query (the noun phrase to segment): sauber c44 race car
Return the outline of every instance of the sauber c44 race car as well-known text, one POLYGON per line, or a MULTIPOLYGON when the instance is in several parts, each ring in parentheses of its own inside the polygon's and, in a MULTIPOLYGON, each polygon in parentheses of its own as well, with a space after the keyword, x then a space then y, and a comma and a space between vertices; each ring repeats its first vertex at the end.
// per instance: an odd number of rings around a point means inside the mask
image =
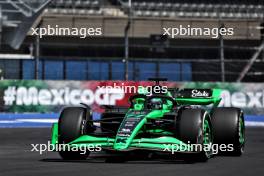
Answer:
MULTIPOLYGON (((212 147, 217 144, 221 149, 225 145, 229 146, 224 150, 219 153, 226 155, 239 156, 244 152, 245 138, 244 116, 241 109, 230 107, 217 107, 221 100, 220 95, 222 90, 216 89, 186 89, 168 88, 167 93, 155 93, 148 95, 143 91, 130 97, 130 108, 110 106, 104 106, 105 111, 102 115, 100 120, 93 120, 91 109, 85 105, 78 107, 67 107, 62 110, 58 123, 53 123, 52 134, 52 145, 66 144, 70 147, 80 147, 93 145, 98 146, 109 154, 122 153, 126 155, 136 151, 145 151, 142 153, 155 152, 167 153, 174 156, 181 156, 185 159, 197 161, 206 161, 215 154, 212 147)), ((78 150, 58 150, 60 156, 66 160, 75 160, 86 159, 90 153, 88 150, 85 154, 78 150)), ((160 86, 158 81, 164 81, 167 79, 151 79, 156 81, 156 87, 160 86)))

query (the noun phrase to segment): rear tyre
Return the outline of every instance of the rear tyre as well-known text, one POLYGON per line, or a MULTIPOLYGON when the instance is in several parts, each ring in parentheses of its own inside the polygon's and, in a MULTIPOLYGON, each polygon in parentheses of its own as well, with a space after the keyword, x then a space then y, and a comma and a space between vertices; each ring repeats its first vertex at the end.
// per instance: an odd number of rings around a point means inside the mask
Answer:
POLYGON ((180 113, 178 117, 177 128, 178 129, 177 136, 180 140, 187 144, 197 144, 199 151, 193 149, 194 154, 185 154, 184 159, 188 162, 206 162, 212 155, 212 151, 210 146, 212 143, 213 136, 212 135, 212 130, 210 118, 209 114, 206 111, 202 109, 185 109, 180 112, 180 113))
MULTIPOLYGON (((87 132, 87 131, 91 131, 93 130, 91 125, 87 123, 87 120, 91 119, 90 114, 91 113, 87 113, 87 109, 80 107, 66 107, 62 112, 59 119, 59 124, 58 128, 59 132, 59 136, 58 140, 59 144, 66 144, 76 139, 87 132)), ((83 151, 72 151, 71 152, 69 148, 65 148, 67 149, 63 151, 59 151, 60 156, 64 159, 67 160, 82 160, 86 159, 89 155, 90 152, 87 150, 85 154, 83 154, 83 151)))
POLYGON ((223 144, 227 145, 227 149, 229 150, 226 151, 221 151, 220 154, 236 156, 240 156, 244 152, 245 140, 245 130, 244 119, 244 115, 241 109, 237 108, 231 108, 222 107, 220 108, 216 108, 212 113, 212 125, 213 129, 214 143, 218 144, 219 145, 223 144), (234 147, 229 147, 231 145, 234 147))

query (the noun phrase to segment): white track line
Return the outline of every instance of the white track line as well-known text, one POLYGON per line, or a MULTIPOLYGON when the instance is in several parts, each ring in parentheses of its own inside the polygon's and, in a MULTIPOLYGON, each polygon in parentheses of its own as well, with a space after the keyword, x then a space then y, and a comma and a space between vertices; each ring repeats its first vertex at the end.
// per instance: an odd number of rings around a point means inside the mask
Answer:
MULTIPOLYGON (((59 121, 56 119, 15 119, 13 120, 0 120, 0 124, 7 124, 11 123, 9 124, 22 123, 55 123, 59 121)), ((250 121, 245 121, 245 126, 249 126, 264 127, 264 122, 250 121)), ((97 123, 93 123, 95 124, 93 125, 100 126, 100 123, 96 122, 97 123)))
POLYGON ((253 126, 260 127, 264 127, 264 122, 260 122, 250 121, 245 121, 245 126, 253 126))

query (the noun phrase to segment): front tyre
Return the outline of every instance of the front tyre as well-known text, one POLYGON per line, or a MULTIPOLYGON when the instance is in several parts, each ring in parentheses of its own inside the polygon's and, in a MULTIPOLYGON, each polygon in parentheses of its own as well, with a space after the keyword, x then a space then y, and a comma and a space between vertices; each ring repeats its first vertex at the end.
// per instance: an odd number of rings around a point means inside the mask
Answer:
POLYGON ((89 116, 89 113, 87 113, 87 109, 80 107, 68 107, 64 109, 63 110, 59 119, 59 124, 58 128, 59 132, 59 136, 58 141, 59 139, 59 144, 64 144, 66 150, 60 150, 59 153, 62 158, 66 160, 84 160, 88 157, 90 152, 87 150, 83 155, 83 152, 79 151, 71 151, 69 147, 66 145, 70 142, 71 142, 76 139, 82 135, 87 131, 87 127, 89 127, 87 124, 86 120, 90 118, 91 117, 86 117, 87 115, 89 116))
POLYGON ((244 115, 242 110, 238 108, 226 107, 222 107, 220 108, 216 108, 212 113, 212 125, 213 129, 214 143, 218 144, 219 145, 223 144, 228 146, 232 145, 233 147, 229 149, 229 148, 225 151, 220 151, 222 154, 236 156, 240 156, 244 152, 245 140, 245 130, 244 115))
POLYGON ((213 138, 212 135, 212 130, 210 117, 208 113, 204 110, 202 109, 185 109, 180 112, 180 113, 178 117, 177 128, 178 129, 177 136, 180 140, 187 144, 195 144, 199 150, 200 151, 192 151, 196 153, 186 155, 184 159, 188 161, 189 162, 204 162, 208 160, 212 155, 212 151, 211 147, 213 138))

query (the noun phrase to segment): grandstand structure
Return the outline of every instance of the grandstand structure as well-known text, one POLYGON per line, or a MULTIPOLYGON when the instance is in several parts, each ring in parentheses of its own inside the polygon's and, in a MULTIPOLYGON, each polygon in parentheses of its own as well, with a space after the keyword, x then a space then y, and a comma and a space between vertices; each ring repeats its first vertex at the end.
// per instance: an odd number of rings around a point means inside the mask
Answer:
MULTIPOLYGON (((246 1, 241 0, 235 1, 218 1, 199 1, 195 0, 191 1, 173 0, 163 0, 158 1, 152 0, 132 0, 133 15, 136 17, 153 17, 186 18, 220 18, 230 18, 253 19, 263 19, 263 13, 264 7, 260 0, 246 1)), ((118 8, 116 10, 119 16, 122 16, 126 14, 124 7, 118 7, 121 3, 125 4, 129 1, 122 1, 114 0, 116 1, 93 0, 57 0, 52 3, 50 7, 50 12, 56 13, 73 14, 79 14, 98 15, 107 14, 102 5, 108 6, 116 5, 118 8)))
POLYGON ((26 37, 29 30, 34 23, 39 18, 43 11, 47 6, 51 0, 0 0, 0 79, 21 79, 20 67, 23 59, 33 59, 33 53, 28 50, 26 51, 22 50, 18 50, 26 37))
POLYGON ((51 0, 1 0, 0 3, 0 18, 1 24, 0 29, 1 27, 1 33, 4 39, 0 41, 5 43, 3 44, 8 44, 15 49, 18 49, 21 44, 26 36, 27 33, 30 28, 37 19, 42 12, 46 7, 50 1, 51 0))
MULTIPOLYGON (((234 81, 259 82, 264 80, 264 56, 263 47, 264 9, 264 0, 224 0, 220 1, 198 0, 183 1, 179 0, 131 0, 131 4, 126 0, 53 0, 39 18, 34 20, 34 26, 42 27, 55 26, 71 28, 102 28, 102 36, 90 36, 83 39, 78 36, 46 36, 36 40, 37 36, 32 36, 32 31, 28 32, 26 38, 18 50, 14 50, 7 44, 2 44, 1 52, 28 53, 31 49, 38 59, 24 60, 15 59, 17 67, 14 75, 5 74, 3 78, 30 79, 39 78, 37 79, 100 80, 124 80, 126 71, 125 63, 128 59, 128 80, 145 80, 149 77, 167 77, 171 80, 178 81, 234 81), (177 36, 176 38, 162 37, 164 28, 177 27, 181 25, 193 27, 212 28, 230 27, 234 29, 234 35, 215 38, 211 36, 177 36), (125 30, 130 19, 131 21, 128 32, 128 44, 125 39, 125 30), (129 49, 128 58, 124 57, 126 48, 129 49)), ((17 0, 17 2, 28 3, 24 0, 17 0)))

